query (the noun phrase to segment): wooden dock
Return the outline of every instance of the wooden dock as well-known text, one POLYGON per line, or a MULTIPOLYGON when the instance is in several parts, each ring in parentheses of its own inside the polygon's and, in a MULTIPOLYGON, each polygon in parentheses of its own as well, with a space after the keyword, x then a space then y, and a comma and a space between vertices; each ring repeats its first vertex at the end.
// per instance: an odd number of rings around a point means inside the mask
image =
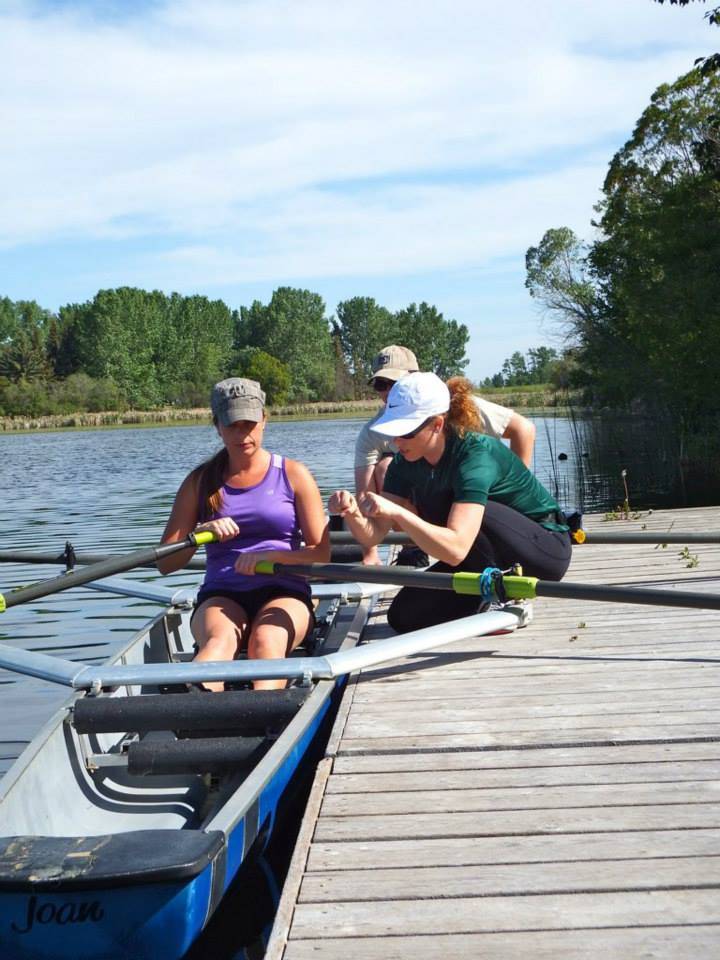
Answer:
MULTIPOLYGON (((535 622, 513 634, 465 641, 351 678, 325 759, 319 767, 266 957, 270 960, 424 960, 465 957, 538 959, 720 958, 720 612, 546 599, 535 601, 535 622)), ((720 592, 720 545, 588 545, 576 547, 567 580, 720 592)), ((588 517, 588 530, 720 531, 720 508, 652 512, 630 521, 588 517)), ((369 633, 369 640, 388 634, 380 610, 369 633)))

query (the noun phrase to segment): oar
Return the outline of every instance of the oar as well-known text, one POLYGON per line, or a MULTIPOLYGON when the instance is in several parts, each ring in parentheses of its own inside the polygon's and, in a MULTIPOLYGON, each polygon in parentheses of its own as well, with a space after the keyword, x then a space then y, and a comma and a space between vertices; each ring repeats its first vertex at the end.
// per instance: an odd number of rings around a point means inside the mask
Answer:
MULTIPOLYGON (((347 531, 331 531, 329 535, 331 544, 336 545, 357 545, 358 541, 347 531)), ((408 544, 413 542, 407 534, 398 532, 390 532, 384 538, 382 543, 386 545, 401 545, 408 544)))
MULTIPOLYGON (((65 551, 57 553, 14 550, 0 550, 0 562, 49 565, 56 564, 68 565, 72 567, 75 563, 82 565, 95 564, 116 559, 119 560, 123 558, 117 555, 74 552, 70 555, 65 551)), ((185 565, 185 569, 205 570, 206 565, 205 560, 201 558, 193 558, 185 565)), ((134 564, 134 567, 141 567, 154 568, 156 564, 153 559, 147 562, 134 564)))
POLYGON ((589 532, 585 530, 585 543, 592 544, 684 544, 712 543, 720 544, 720 532, 680 532, 644 531, 595 531, 589 532))
MULTIPOLYGON (((686 591, 674 591, 642 588, 546 581, 531 577, 507 575, 502 580, 508 599, 531 599, 544 596, 561 598, 710 609, 720 610, 720 595, 686 591)), ((446 590, 465 595, 481 596, 481 573, 460 571, 453 573, 424 571, 398 566, 387 568, 361 565, 317 564, 296 565, 279 563, 261 562, 256 565, 256 572, 267 574, 286 574, 330 580, 345 579, 352 573, 365 582, 446 590)))
MULTIPOLYGON (((616 531, 583 531, 585 536, 583 543, 590 544, 684 544, 711 543, 720 544, 720 531, 714 532, 697 532, 627 531, 616 531)), ((348 531, 330 531, 330 539, 332 544, 353 544, 358 543, 348 531)), ((389 533, 382 542, 389 545, 407 544, 413 542, 405 533, 389 533)))
POLYGON ((215 535, 208 531, 202 531, 196 534, 191 534, 182 541, 141 549, 119 557, 111 557, 77 570, 15 590, 6 595, 0 594, 0 613, 16 605, 50 595, 106 577, 125 572, 135 567, 153 564, 163 558, 186 549, 203 545, 215 541, 215 535))

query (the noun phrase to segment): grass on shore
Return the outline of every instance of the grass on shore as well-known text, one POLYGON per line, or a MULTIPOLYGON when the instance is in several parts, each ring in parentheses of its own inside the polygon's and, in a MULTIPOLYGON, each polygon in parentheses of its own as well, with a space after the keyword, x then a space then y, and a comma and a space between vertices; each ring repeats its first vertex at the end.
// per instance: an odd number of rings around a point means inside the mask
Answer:
MULTIPOLYGON (((39 431, 66 429, 86 429, 130 426, 139 427, 165 424, 190 425, 211 422, 210 408, 181 408, 169 407, 150 411, 128 410, 124 411, 80 412, 53 415, 0 417, 0 432, 39 431)), ((276 406, 268 409, 270 417, 277 420, 290 420, 345 417, 365 418, 378 411, 378 402, 374 397, 360 400, 336 401, 276 406)), ((535 385, 528 387, 504 388, 484 388, 478 392, 492 401, 508 407, 539 413, 549 409, 557 413, 562 405, 557 394, 550 386, 535 385)))

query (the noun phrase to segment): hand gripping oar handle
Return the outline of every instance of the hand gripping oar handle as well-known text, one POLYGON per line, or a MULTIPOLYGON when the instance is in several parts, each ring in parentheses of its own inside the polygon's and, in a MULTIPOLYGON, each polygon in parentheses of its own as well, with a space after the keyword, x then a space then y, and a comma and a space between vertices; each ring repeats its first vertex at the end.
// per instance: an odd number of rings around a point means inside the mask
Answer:
POLYGON ((145 548, 123 556, 109 558, 102 561, 49 580, 45 580, 14 591, 6 595, 0 594, 0 613, 16 605, 50 595, 106 577, 127 571, 135 567, 154 563, 165 557, 181 551, 213 542, 217 538, 209 530, 190 535, 182 541, 145 548))
MULTIPOLYGON (((720 595, 680 590, 662 590, 647 588, 546 581, 531 577, 506 575, 502 579, 507 599, 531 599, 544 596, 560 598, 711 609, 720 610, 720 595)), ((458 571, 454 573, 424 571, 396 566, 392 568, 341 564, 314 564, 298 565, 264 562, 256 564, 256 572, 267 574, 290 574, 313 579, 346 580, 351 575, 364 582, 455 591, 455 593, 480 597, 484 595, 482 573, 458 571)))

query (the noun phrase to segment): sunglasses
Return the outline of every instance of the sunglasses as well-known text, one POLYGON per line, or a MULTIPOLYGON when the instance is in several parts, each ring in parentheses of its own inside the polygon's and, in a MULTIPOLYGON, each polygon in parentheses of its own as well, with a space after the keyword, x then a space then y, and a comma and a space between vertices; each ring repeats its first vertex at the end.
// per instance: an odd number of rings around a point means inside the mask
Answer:
POLYGON ((395 439, 407 440, 412 439, 418 435, 421 431, 427 427, 434 418, 431 417, 427 419, 416 428, 412 431, 406 434, 400 436, 395 439))
POLYGON ((385 378, 379 377, 373 378, 373 389, 377 392, 383 392, 391 389, 394 385, 395 381, 385 378))

